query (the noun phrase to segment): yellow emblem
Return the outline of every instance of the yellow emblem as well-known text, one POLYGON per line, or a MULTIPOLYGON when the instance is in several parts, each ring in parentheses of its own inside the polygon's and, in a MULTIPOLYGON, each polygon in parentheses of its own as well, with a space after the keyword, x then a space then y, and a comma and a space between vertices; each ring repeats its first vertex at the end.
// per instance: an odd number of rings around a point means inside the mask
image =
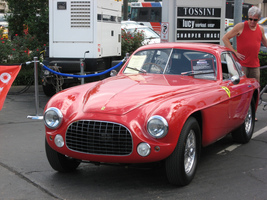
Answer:
POLYGON ((105 106, 104 105, 101 109, 101 110, 105 110, 105 106))
POLYGON ((224 86, 222 86, 222 89, 224 89, 230 99, 231 94, 230 90, 228 88, 224 86))

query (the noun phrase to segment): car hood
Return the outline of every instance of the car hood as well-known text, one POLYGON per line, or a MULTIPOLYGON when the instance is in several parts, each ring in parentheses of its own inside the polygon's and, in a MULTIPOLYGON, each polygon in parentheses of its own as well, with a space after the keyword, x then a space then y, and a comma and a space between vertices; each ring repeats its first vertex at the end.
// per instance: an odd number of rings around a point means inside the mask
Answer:
POLYGON ((131 75, 127 76, 119 76, 106 79, 100 82, 86 92, 83 102, 83 112, 88 113, 97 113, 95 112, 112 114, 119 115, 125 114, 143 105, 166 98, 183 93, 194 90, 198 88, 203 88, 203 80, 197 80, 190 77, 186 77, 174 75, 131 75))

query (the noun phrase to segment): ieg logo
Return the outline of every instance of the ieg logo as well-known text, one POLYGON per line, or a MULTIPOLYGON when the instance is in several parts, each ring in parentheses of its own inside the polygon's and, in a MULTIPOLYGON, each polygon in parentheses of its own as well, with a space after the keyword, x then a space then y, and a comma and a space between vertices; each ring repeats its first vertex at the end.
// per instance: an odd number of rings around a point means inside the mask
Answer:
POLYGON ((10 81, 11 77, 11 75, 10 74, 5 72, 6 73, 2 73, 0 76, 0 81, 4 83, 8 83, 10 81))

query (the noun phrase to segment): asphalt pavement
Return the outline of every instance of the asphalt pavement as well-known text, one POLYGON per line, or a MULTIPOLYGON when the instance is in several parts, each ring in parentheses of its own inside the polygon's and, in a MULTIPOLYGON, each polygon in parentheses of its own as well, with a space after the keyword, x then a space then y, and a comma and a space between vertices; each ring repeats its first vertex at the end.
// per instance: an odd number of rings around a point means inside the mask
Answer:
MULTIPOLYGON (((258 121, 256 122, 255 131, 256 136, 247 145, 238 145, 233 143, 231 139, 227 137, 221 141, 215 144, 203 149, 201 159, 200 165, 195 178, 190 185, 182 188, 178 188, 171 185, 167 182, 164 172, 161 168, 143 169, 123 168, 108 166, 98 166, 82 164, 75 173, 69 174, 63 174, 55 172, 50 166, 46 158, 44 143, 45 134, 43 121, 28 119, 27 116, 32 116, 36 115, 35 97, 35 91, 32 85, 27 91, 24 86, 14 87, 12 86, 8 94, 2 110, 0 112, 0 200, 28 200, 39 199, 44 200, 49 199, 100 199, 188 199, 192 200, 199 199, 243 199, 266 200, 267 198, 267 111, 263 111, 261 105, 257 112, 258 121)), ((43 94, 41 87, 39 87, 39 105, 38 112, 41 116, 45 105, 49 98, 43 94)))

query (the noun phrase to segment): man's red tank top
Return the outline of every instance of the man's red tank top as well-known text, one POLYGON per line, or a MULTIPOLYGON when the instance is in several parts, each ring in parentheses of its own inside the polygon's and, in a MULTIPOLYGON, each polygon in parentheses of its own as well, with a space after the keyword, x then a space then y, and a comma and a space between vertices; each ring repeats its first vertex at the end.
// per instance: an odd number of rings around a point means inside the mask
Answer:
POLYGON ((262 33, 258 24, 257 25, 256 30, 254 31, 250 29, 247 21, 245 21, 244 24, 244 28, 241 34, 239 36, 238 35, 236 40, 237 42, 237 52, 244 55, 245 56, 245 60, 241 61, 242 60, 239 60, 240 64, 245 67, 253 67, 251 68, 259 67, 260 65, 259 61, 258 54, 260 50, 261 43, 262 37, 262 33))

